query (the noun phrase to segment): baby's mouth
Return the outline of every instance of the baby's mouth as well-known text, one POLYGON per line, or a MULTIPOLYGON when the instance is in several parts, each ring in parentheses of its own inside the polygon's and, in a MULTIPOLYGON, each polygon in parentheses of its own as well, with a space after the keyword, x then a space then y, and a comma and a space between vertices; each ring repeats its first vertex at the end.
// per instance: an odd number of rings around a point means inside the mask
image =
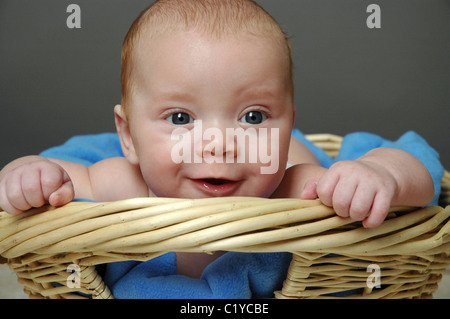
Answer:
POLYGON ((240 185, 240 181, 236 181, 220 178, 205 178, 201 179, 197 179, 193 180, 199 189, 210 196, 230 196, 235 193, 238 189, 240 185))
POLYGON ((215 186, 219 186, 232 181, 224 179, 206 178, 208 179, 202 179, 204 182, 215 186))

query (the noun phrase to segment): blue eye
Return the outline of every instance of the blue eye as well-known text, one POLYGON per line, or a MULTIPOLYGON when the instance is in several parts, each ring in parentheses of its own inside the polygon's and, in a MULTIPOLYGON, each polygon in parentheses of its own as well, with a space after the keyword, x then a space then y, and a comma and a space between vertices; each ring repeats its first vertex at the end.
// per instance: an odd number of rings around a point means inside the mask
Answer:
POLYGON ((178 125, 185 125, 193 122, 193 118, 188 114, 183 112, 177 112, 167 117, 166 119, 173 124, 178 125))
POLYGON ((267 119, 267 116, 261 112, 259 111, 251 111, 247 113, 239 120, 242 122, 254 125, 260 124, 267 119))

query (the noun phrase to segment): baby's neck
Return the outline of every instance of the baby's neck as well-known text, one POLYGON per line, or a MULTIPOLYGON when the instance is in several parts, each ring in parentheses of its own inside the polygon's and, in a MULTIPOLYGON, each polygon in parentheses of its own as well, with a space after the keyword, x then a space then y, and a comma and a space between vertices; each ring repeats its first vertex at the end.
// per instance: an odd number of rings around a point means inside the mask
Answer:
POLYGON ((177 273, 192 278, 200 278, 204 270, 208 265, 221 256, 225 253, 220 251, 212 254, 200 253, 192 253, 180 252, 176 253, 177 261, 177 273))

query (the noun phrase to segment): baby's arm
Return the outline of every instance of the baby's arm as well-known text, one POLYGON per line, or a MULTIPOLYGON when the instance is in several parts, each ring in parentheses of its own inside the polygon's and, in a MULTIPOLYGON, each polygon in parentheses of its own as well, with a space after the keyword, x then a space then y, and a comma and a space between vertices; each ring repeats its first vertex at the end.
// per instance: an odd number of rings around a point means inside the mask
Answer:
POLYGON ((4 167, 0 173, 0 207, 7 212, 16 214, 33 207, 40 207, 47 203, 56 206, 66 204, 74 198, 88 199, 100 201, 118 200, 131 197, 148 196, 148 192, 137 168, 129 164, 125 158, 110 158, 99 162, 89 167, 75 163, 52 159, 48 159, 38 156, 28 156, 14 161, 4 167))
POLYGON ((292 165, 308 163, 320 165, 320 163, 316 157, 310 149, 306 145, 302 143, 295 137, 291 137, 289 148, 288 159, 288 163, 292 165))
POLYGON ((376 148, 354 161, 340 161, 331 166, 328 170, 318 166, 310 164, 295 166, 288 170, 284 180, 275 194, 278 197, 298 197, 306 199, 313 199, 318 198, 326 205, 334 208, 337 214, 343 217, 350 217, 356 220, 362 220, 365 227, 375 227, 382 223, 386 216, 390 207, 402 205, 409 206, 425 206, 432 200, 434 193, 434 188, 431 176, 425 166, 415 157, 404 151, 391 148, 376 148))

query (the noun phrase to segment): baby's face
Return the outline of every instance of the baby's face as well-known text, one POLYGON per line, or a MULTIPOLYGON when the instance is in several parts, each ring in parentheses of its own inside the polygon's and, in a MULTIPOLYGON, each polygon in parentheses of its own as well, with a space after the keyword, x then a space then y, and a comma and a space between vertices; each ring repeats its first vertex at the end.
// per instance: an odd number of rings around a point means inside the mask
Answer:
POLYGON ((198 198, 216 196, 252 196, 269 197, 279 184, 284 174, 294 116, 292 97, 289 93, 288 63, 283 50, 270 39, 245 35, 237 37, 214 40, 194 32, 180 32, 154 38, 148 43, 142 41, 136 55, 135 76, 136 89, 133 93, 129 120, 131 135, 142 174, 150 190, 157 196, 165 197, 198 198))

